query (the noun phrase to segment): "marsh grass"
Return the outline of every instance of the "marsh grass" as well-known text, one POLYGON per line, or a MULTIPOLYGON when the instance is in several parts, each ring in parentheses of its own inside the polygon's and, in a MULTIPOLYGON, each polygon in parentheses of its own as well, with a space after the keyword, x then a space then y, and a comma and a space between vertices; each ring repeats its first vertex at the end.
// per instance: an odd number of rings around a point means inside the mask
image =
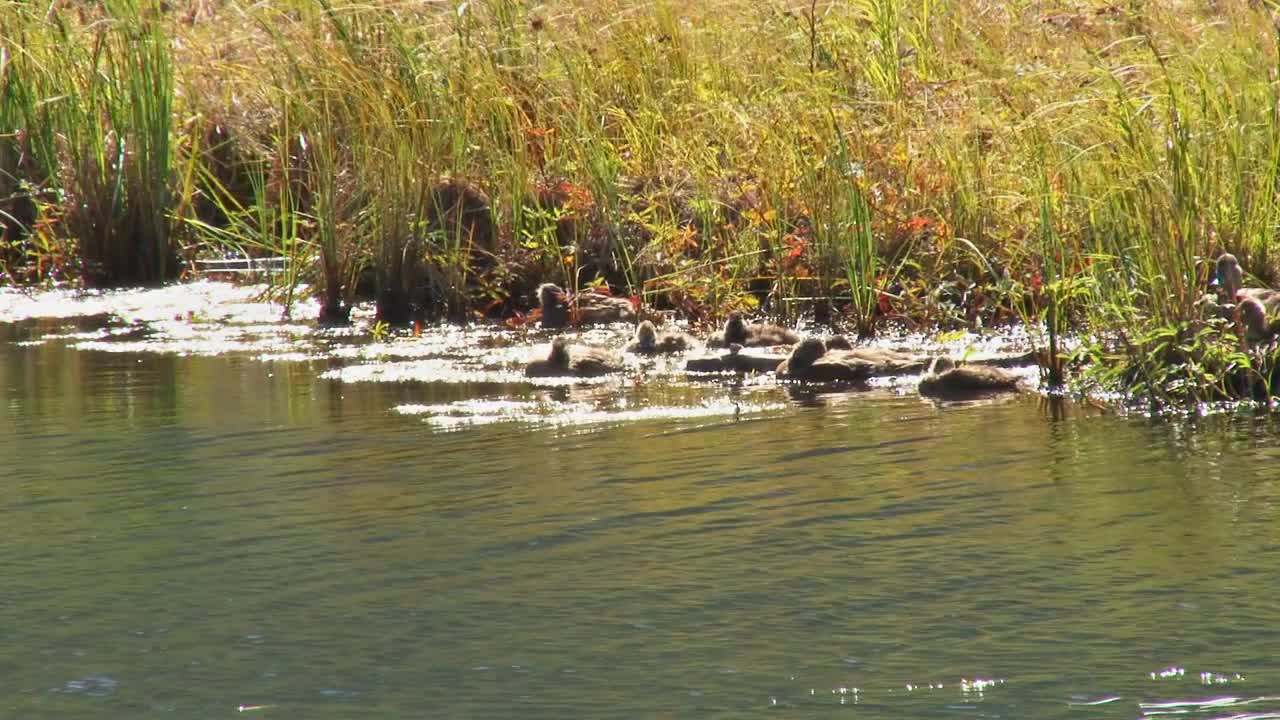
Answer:
POLYGON ((177 269, 170 231, 174 184, 173 124, 175 91, 167 25, 150 4, 121 0, 87 23, 53 13, 46 17, 26 3, 6 3, 3 23, 6 53, 19 60, 6 75, 6 100, 17 101, 5 111, 7 130, 16 122, 15 137, 23 138, 37 165, 62 198, 55 210, 58 223, 77 245, 84 280, 97 285, 152 283, 172 277, 177 269))
POLYGON ((47 17, 24 3, 0 4, 5 102, 0 119, 61 199, 49 207, 92 268, 121 282, 166 275, 174 227, 184 248, 222 243, 317 259, 308 279, 329 307, 352 302, 360 270, 371 265, 382 319, 522 311, 543 279, 576 288, 596 283, 710 321, 737 307, 793 318, 834 304, 837 318, 865 334, 892 319, 957 326, 1023 319, 1033 331, 1051 383, 1076 366, 1086 380, 1178 404, 1235 392, 1210 376, 1267 375, 1268 359, 1196 310, 1216 253, 1233 251, 1262 283, 1278 279, 1280 132, 1276 35, 1269 9, 1258 3, 1157 0, 1141 3, 1069 2, 1050 12, 1040 3, 933 0, 632 2, 580 0, 554 4, 508 0, 444 4, 333 1, 250 4, 231 0, 159 8, 112 2, 105 14, 62 3, 47 17), (240 178, 230 177, 199 136, 213 126, 238 149, 240 178), (1085 339, 1074 356, 1062 348, 1067 334, 1085 339))

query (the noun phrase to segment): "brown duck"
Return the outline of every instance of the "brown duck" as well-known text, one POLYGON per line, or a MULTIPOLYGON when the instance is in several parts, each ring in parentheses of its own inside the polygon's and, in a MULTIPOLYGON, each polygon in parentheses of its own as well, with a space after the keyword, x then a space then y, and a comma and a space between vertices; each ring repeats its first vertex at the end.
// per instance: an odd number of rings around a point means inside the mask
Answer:
POLYGON ((822 338, 808 337, 796 344, 788 358, 778 365, 776 372, 779 378, 821 382, 857 382, 864 381, 875 373, 876 365, 856 355, 856 351, 840 350, 829 350, 822 338))
POLYGON ((698 343, 691 335, 677 331, 666 331, 659 334, 651 321, 645 320, 638 325, 634 337, 624 348, 625 352, 641 354, 665 354, 683 352, 697 347, 698 343))
POLYGON ((1246 297, 1240 301, 1238 308, 1239 318, 1247 341, 1251 343, 1265 343, 1280 335, 1280 318, 1268 319, 1266 306, 1260 301, 1251 297, 1246 297))
POLYGON ((541 312, 541 326, 545 328, 562 328, 571 324, 578 325, 602 324, 616 322, 634 322, 636 315, 634 307, 629 299, 617 298, 594 292, 583 292, 571 296, 556 284, 544 283, 538 287, 538 295, 541 312))
POLYGON ((1267 312, 1274 313, 1280 310, 1280 292, 1269 288, 1251 287, 1243 287, 1243 272, 1236 257, 1229 253, 1224 253, 1216 261, 1215 272, 1217 284, 1224 302, 1228 304, 1233 304, 1246 299, 1252 299, 1261 303, 1267 312))
POLYGON ((934 359, 920 380, 918 388, 920 395, 943 399, 962 399, 1003 392, 1009 392, 1018 390, 1019 377, 997 367, 990 366, 958 365, 949 357, 942 356, 934 359))
POLYGON ((730 313, 722 332, 708 341, 709 347, 726 347, 736 344, 746 347, 755 347, 785 345, 792 345, 800 341, 800 336, 793 331, 781 326, 765 323, 747 323, 741 312, 735 311, 730 313))
POLYGON ((558 337, 553 340, 550 353, 545 360, 535 360, 527 364, 525 371, 526 377, 554 377, 563 376, 592 377, 623 371, 624 362, 614 353, 600 349, 581 347, 570 349, 567 338, 558 337))

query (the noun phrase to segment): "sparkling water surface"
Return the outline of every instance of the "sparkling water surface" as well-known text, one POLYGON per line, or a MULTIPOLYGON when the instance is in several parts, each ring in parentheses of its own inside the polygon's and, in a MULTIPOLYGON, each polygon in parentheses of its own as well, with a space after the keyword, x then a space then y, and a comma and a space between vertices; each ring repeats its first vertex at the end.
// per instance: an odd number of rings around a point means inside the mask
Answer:
MULTIPOLYGON (((0 718, 385 718, 749 717, 1280 718, 1280 445, 1272 419, 1230 415, 1182 422, 1123 417, 1027 394, 993 402, 945 405, 921 400, 906 381, 850 392, 816 392, 763 380, 684 379, 675 361, 636 361, 624 376, 591 383, 525 382, 519 365, 545 350, 548 335, 494 328, 435 328, 369 342, 367 329, 318 331, 244 289, 201 285, 97 295, 0 293, 0 558, 0 718)), ((587 332, 582 342, 618 343, 620 329, 587 332)))

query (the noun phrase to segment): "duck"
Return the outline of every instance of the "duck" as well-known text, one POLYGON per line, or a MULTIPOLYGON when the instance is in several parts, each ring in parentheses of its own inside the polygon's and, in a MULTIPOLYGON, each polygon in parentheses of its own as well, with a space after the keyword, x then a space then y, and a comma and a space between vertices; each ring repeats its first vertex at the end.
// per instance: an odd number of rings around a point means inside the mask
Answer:
POLYGON ((571 296, 555 283, 542 283, 537 291, 541 313, 541 327, 553 329, 563 328, 571 324, 576 325, 602 324, 616 322, 634 322, 636 318, 636 311, 631 301, 625 298, 617 298, 595 292, 583 292, 571 296))
POLYGON ((545 360, 534 360, 526 365, 525 372, 526 377, 557 377, 562 376, 593 377, 623 371, 624 364, 620 357, 611 352, 594 348, 578 347, 571 351, 566 337, 557 337, 552 342, 551 351, 545 360))
POLYGON ((864 381, 875 373, 876 368, 875 364, 857 356, 856 351, 836 350, 829 350, 826 342, 817 337, 807 337, 795 345, 787 359, 777 366, 776 373, 779 378, 823 382, 859 382, 864 381))
POLYGON ((683 352, 697 347, 698 343, 696 339, 686 333, 678 331, 667 331, 659 335, 653 323, 648 320, 644 320, 637 327, 633 339, 624 346, 624 352, 643 354, 663 354, 683 352))
POLYGON ((1245 339, 1250 343, 1265 343, 1280 335, 1280 318, 1268 319, 1267 314, 1267 309, 1264 303, 1253 297, 1244 297, 1237 306, 1239 319, 1245 335, 1245 339))
POLYGON ((920 379, 917 391, 923 396, 944 399, 961 399, 1002 392, 1012 392, 1018 389, 1019 377, 998 367, 974 365, 957 365, 951 357, 939 356, 932 360, 927 370, 920 379))
POLYGON ((1243 287, 1243 271, 1236 257, 1230 253, 1223 253, 1215 262, 1215 277, 1217 286, 1221 294, 1221 300, 1230 307, 1244 299, 1254 299, 1261 303, 1267 312, 1274 313, 1280 310, 1280 292, 1269 288, 1243 287))
POLYGON ((708 340, 708 347, 727 347, 735 343, 745 347, 755 347, 785 345, 793 345, 800 341, 800 336, 790 329, 777 325, 765 323, 747 323, 742 313, 738 311, 734 311, 729 314, 722 333, 708 340))

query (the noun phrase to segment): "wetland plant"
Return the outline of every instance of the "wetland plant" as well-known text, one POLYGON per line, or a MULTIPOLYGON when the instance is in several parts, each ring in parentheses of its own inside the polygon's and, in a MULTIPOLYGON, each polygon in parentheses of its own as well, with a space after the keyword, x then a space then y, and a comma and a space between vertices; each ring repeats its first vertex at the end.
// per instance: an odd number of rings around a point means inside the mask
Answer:
POLYGON ((1269 350, 1238 335, 1230 318, 1205 315, 1200 304, 1213 258, 1231 251, 1266 285, 1279 276, 1274 245, 1280 218, 1280 56, 1269 11, 1260 4, 1167 0, 1047 13, 1035 4, 983 0, 812 2, 794 10, 742 0, 634 5, 617 0, 575 0, 554 9, 508 0, 452 5, 287 0, 273 3, 122 0, 104 4, 0 4, 0 213, 5 213, 5 263, 48 269, 73 246, 80 261, 60 267, 95 284, 153 282, 174 276, 177 257, 236 252, 287 255, 295 272, 275 279, 283 296, 304 288, 336 314, 360 297, 373 297, 383 321, 502 314, 520 323, 540 283, 552 282, 582 298, 598 287, 703 321, 737 310, 793 321, 809 312, 867 336, 890 322, 949 328, 999 325, 1019 316, 1033 335, 1049 384, 1072 379, 1174 405, 1239 394, 1269 378, 1269 350))

